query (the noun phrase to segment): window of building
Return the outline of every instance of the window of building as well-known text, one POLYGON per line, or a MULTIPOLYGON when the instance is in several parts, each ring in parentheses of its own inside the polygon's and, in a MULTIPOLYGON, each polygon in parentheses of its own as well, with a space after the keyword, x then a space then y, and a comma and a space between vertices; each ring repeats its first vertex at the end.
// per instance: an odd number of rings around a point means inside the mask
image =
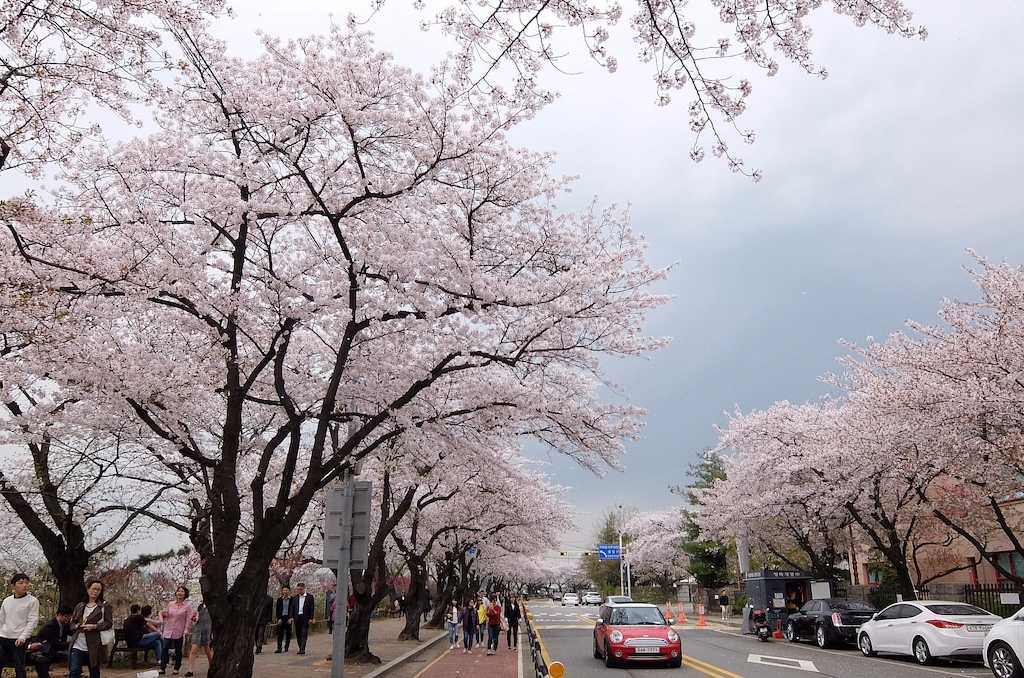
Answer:
MULTIPOLYGON (((996 560, 1001 567, 1016 576, 1024 575, 1024 555, 1016 551, 1009 551, 996 554, 996 560)), ((1004 574, 997 569, 997 579, 1001 582, 1005 580, 1004 574)))

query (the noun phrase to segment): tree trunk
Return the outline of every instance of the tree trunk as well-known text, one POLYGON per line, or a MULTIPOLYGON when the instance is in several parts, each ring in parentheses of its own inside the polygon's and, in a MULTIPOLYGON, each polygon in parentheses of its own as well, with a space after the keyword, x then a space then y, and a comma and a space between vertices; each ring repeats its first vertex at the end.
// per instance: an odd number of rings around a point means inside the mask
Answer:
POLYGON ((87 596, 85 584, 85 577, 89 561, 87 557, 83 560, 74 557, 69 553, 65 553, 64 557, 53 559, 47 558, 50 567, 58 587, 58 608, 65 607, 71 610, 80 602, 86 600, 87 596))
POLYGON ((427 572, 424 560, 419 558, 409 560, 410 578, 409 589, 407 593, 406 622, 398 637, 399 640, 420 640, 419 632, 424 604, 423 603, 424 597, 427 593, 427 572))
POLYGON ((266 560, 266 567, 262 571, 250 563, 243 569, 226 594, 204 587, 204 599, 209 608, 214 628, 219 629, 213 638, 214 656, 206 678, 251 678, 253 669, 255 633, 258 619, 265 599, 270 560, 269 556, 266 560))
MULTIPOLYGON (((345 652, 347 662, 381 664, 381 659, 369 650, 369 635, 373 612, 387 594, 386 582, 379 577, 368 574, 377 571, 379 563, 375 561, 364 574, 353 573, 352 588, 355 599, 355 605, 349 619, 346 631, 346 647, 345 652)), ((370 558, 375 557, 372 548, 370 558)))

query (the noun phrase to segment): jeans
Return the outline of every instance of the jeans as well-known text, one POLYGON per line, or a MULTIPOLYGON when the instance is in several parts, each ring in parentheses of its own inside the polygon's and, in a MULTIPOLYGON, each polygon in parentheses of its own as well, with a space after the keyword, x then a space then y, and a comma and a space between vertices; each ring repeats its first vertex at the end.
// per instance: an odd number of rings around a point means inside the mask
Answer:
POLYGON ((518 621, 514 622, 510 622, 507 634, 507 647, 512 648, 517 647, 518 637, 518 621))
POLYGON ((498 646, 500 631, 500 626, 496 625, 491 625, 489 624, 487 628, 488 632, 488 644, 487 646, 490 651, 492 648, 495 652, 498 648, 498 646))
POLYGON ((450 647, 454 647, 458 642, 458 624, 454 622, 448 621, 447 623, 448 639, 450 647))
MULTIPOLYGON (((142 638, 135 647, 144 650, 152 649, 157 660, 162 659, 163 642, 161 634, 157 632, 145 633, 142 638)), ((142 658, 145 659, 145 653, 142 658)))
POLYGON ((476 629, 472 627, 465 627, 463 631, 463 643, 464 647, 467 651, 472 650, 477 633, 476 629))
POLYGON ((484 636, 486 627, 486 623, 481 623, 476 627, 477 639, 477 644, 480 644, 484 642, 484 636))
POLYGON ((99 664, 93 666, 89 660, 89 652, 83 651, 73 648, 70 653, 68 663, 69 672, 67 678, 81 678, 83 666, 89 666, 89 678, 100 678, 100 671, 99 664))
POLYGON ((18 647, 15 644, 16 639, 10 638, 0 638, 0 675, 5 667, 9 665, 14 667, 16 678, 26 678, 26 655, 25 646, 18 647))
POLYGON ((161 670, 166 670, 170 659, 170 654, 173 649, 174 652, 174 670, 180 670, 183 658, 183 638, 172 639, 166 638, 163 641, 163 652, 161 658, 161 670))

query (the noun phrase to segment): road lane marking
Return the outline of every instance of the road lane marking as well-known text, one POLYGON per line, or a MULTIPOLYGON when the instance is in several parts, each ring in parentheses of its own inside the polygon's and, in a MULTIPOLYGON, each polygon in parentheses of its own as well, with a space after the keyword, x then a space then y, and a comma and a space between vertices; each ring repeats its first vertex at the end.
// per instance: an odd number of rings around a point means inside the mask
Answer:
POLYGON ((758 664, 792 669, 802 671, 819 673, 813 662, 806 660, 750 654, 748 657, 748 663, 758 664))
POLYGON ((578 615, 578 618, 585 622, 586 623, 593 623, 595 620, 586 616, 582 615, 578 615))
MULTIPOLYGON (((827 650, 804 644, 794 645, 797 649, 859 660, 878 662, 891 665, 892 660, 881 657, 864 657, 857 648, 847 651, 827 650)), ((896 664, 902 668, 961 677, 972 676, 986 677, 990 675, 989 671, 982 666, 975 665, 963 667, 966 670, 978 670, 982 673, 972 673, 956 672, 930 667, 919 666, 915 663, 901 662, 896 664)), ((707 629, 707 631, 743 638, 747 637, 754 639, 752 635, 717 629, 707 629)))
POLYGON ((683 663, 690 667, 715 678, 743 678, 743 677, 725 669, 696 658, 690 655, 683 654, 683 663))

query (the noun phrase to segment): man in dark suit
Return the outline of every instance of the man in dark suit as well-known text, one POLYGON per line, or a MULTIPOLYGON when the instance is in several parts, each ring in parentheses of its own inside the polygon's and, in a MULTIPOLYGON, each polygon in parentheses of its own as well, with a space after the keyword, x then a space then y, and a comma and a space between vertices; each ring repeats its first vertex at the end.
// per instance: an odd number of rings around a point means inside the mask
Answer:
POLYGON ((55 618, 46 623, 35 637, 29 639, 27 643, 27 653, 28 665, 35 667, 38 678, 50 678, 49 668, 52 663, 67 662, 67 652, 68 640, 70 632, 69 625, 73 610, 66 606, 61 606, 57 612, 55 618))
POLYGON ((262 653, 262 648, 266 641, 266 636, 267 626, 273 622, 274 616, 274 599, 268 594, 264 594, 256 629, 255 648, 255 653, 258 654, 262 653))
POLYGON ((284 645, 284 652, 288 652, 291 640, 292 632, 292 628, 293 606, 290 586, 281 586, 280 597, 275 601, 274 614, 278 624, 277 633, 277 648, 274 653, 282 653, 282 642, 284 645))
POLYGON ((312 595, 306 593, 304 583, 297 584, 297 592, 293 599, 293 605, 292 609, 295 628, 296 639, 299 646, 298 655, 304 655, 309 631, 309 626, 314 616, 315 608, 315 601, 312 595))

